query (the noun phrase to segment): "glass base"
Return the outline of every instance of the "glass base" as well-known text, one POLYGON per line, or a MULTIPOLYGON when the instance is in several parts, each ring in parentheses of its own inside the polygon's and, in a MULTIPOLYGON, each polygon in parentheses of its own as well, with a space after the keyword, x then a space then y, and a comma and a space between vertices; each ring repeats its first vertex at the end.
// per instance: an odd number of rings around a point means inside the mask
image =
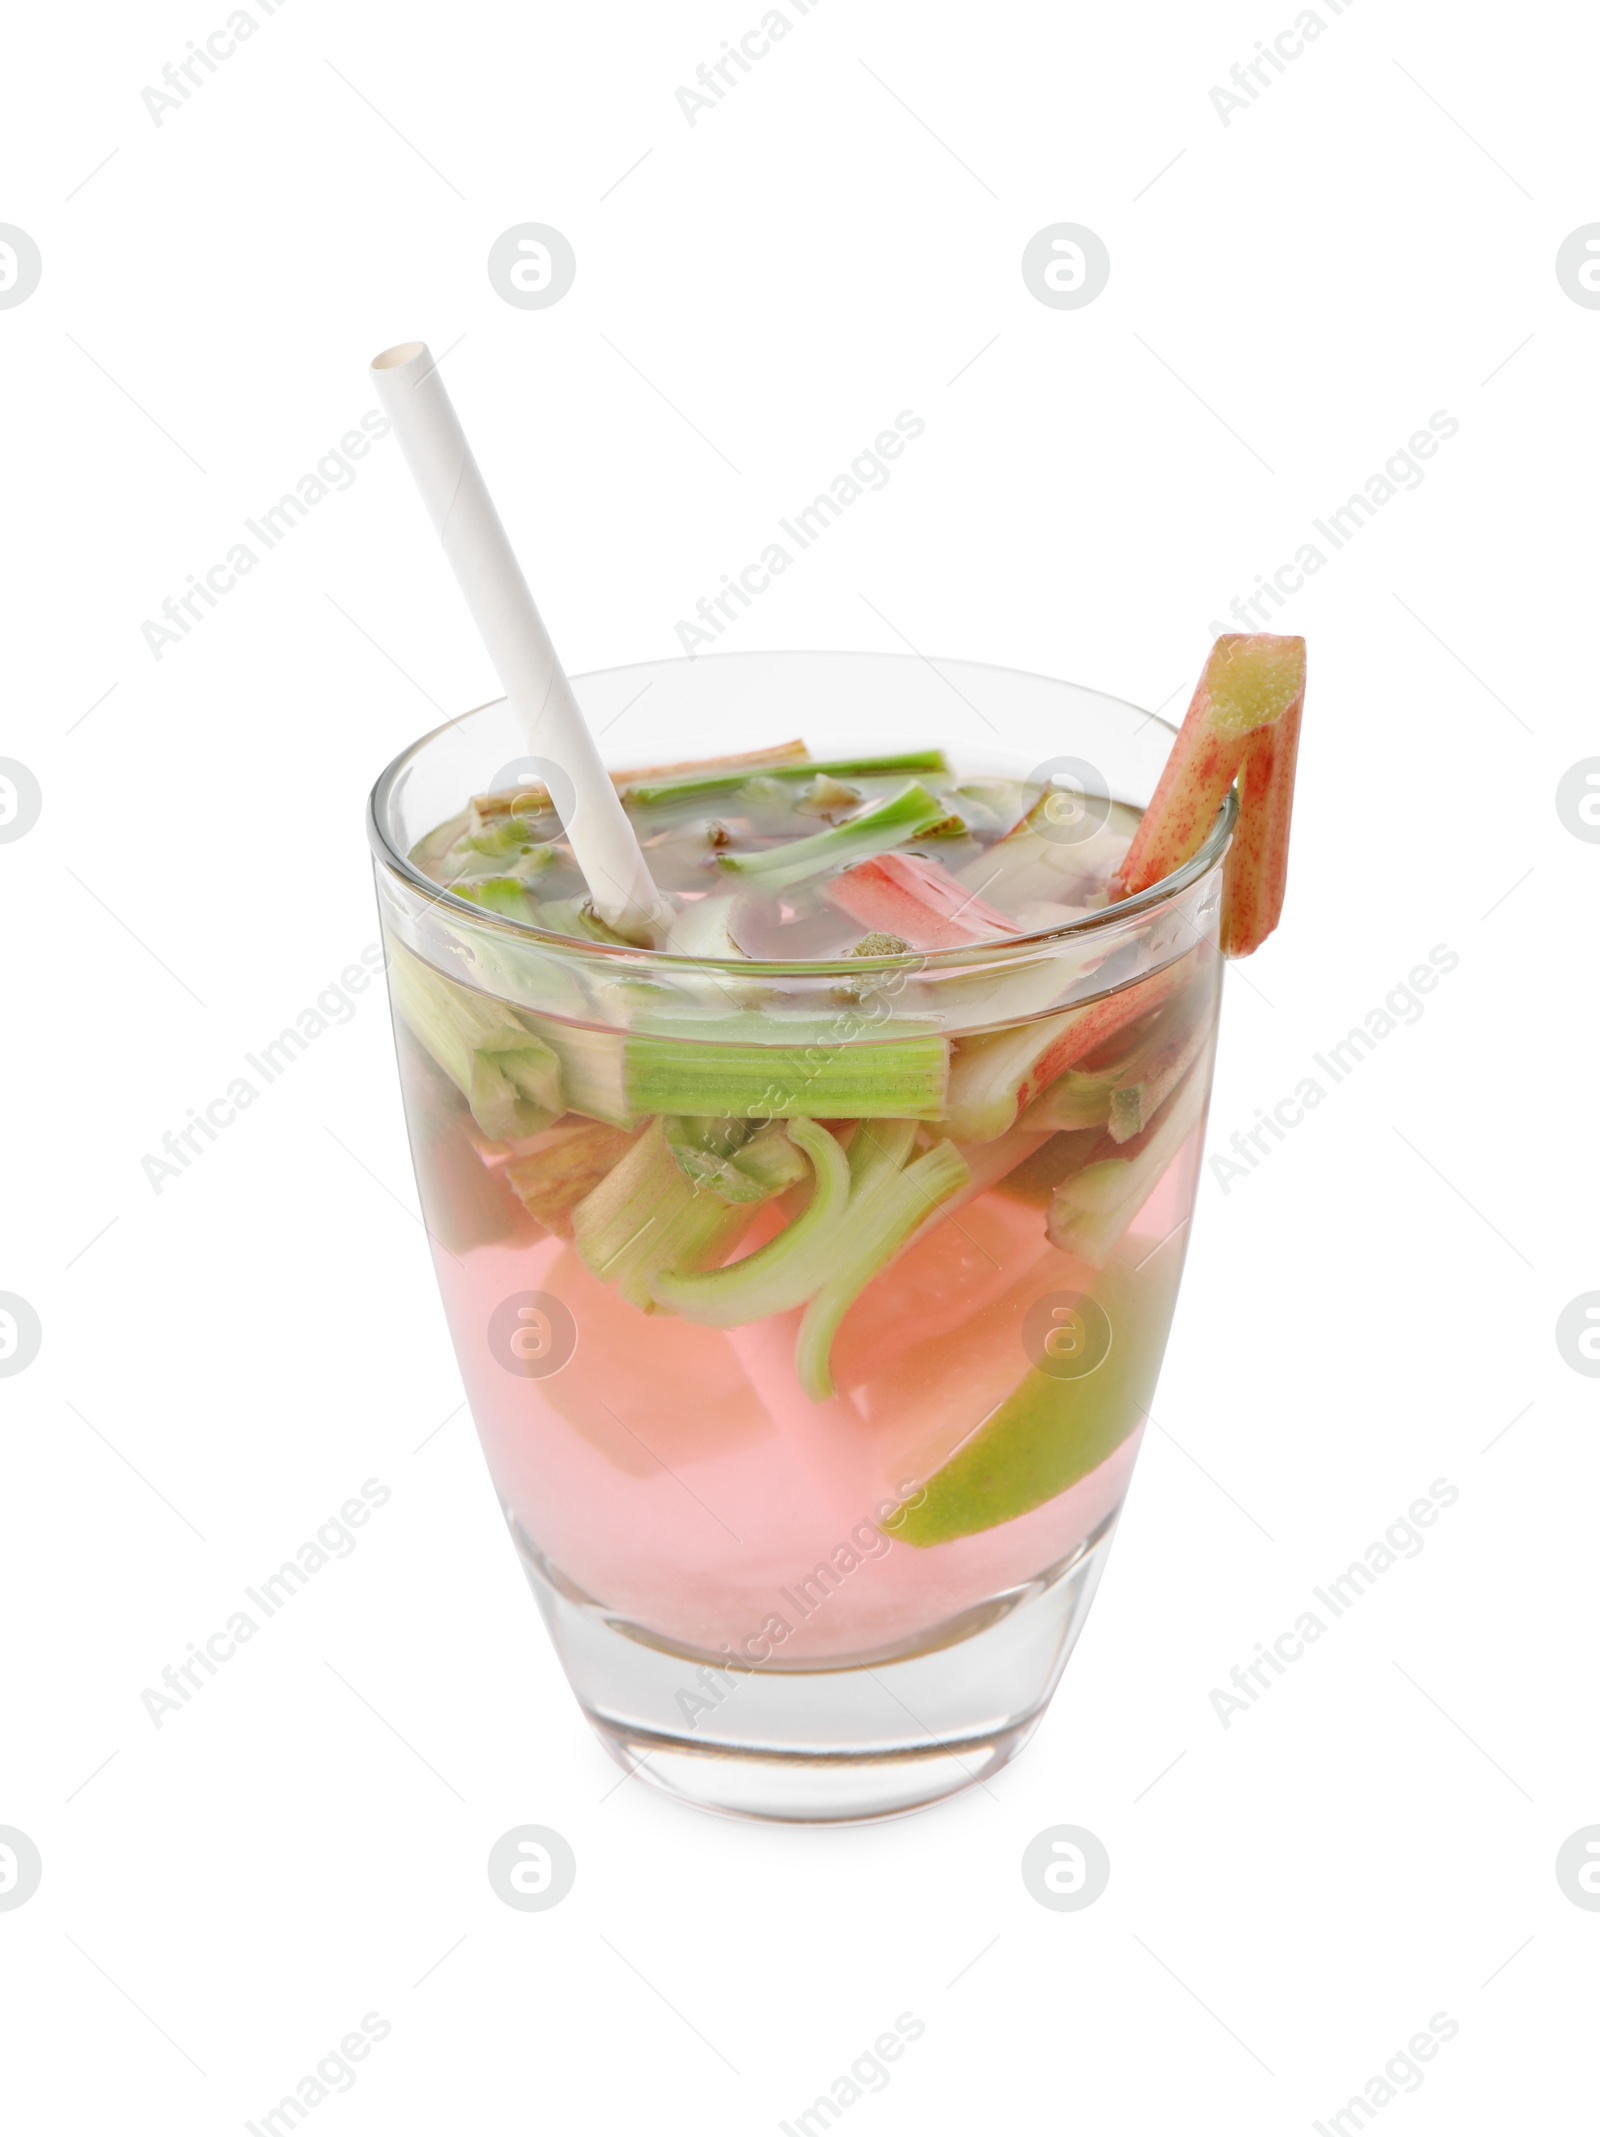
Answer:
POLYGON ((941 1624, 901 1648, 804 1667, 732 1668, 725 1657, 676 1646, 611 1613, 562 1578, 511 1519, 512 1532, 569 1682, 600 1741, 625 1770, 699 1809, 731 1816, 795 1823, 855 1823, 901 1815, 982 1783, 1017 1754, 1036 1728, 1079 1635, 1109 1552, 1117 1517, 1115 1511, 1067 1558, 1027 1583, 941 1624))

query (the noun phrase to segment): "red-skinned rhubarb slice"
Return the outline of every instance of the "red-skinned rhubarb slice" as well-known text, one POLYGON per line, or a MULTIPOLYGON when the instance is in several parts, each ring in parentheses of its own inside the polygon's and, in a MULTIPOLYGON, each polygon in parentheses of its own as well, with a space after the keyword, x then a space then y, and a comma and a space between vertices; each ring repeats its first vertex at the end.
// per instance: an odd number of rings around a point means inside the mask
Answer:
POLYGON ((1216 640, 1156 790, 1119 872, 1123 892, 1135 895, 1176 871, 1201 847, 1229 788, 1241 774, 1239 823, 1225 868, 1222 942, 1227 955, 1246 956, 1278 925, 1284 895, 1292 795, 1305 685, 1305 641, 1298 637, 1228 634, 1216 640))
POLYGON ((1303 701, 1303 681, 1301 694, 1275 724, 1254 731, 1247 744, 1239 785, 1240 811, 1233 841, 1225 863, 1221 947, 1227 957, 1243 957, 1254 951, 1278 925, 1285 896, 1292 806, 1303 701))
POLYGON ((892 852, 861 862, 824 886, 825 897, 870 932, 899 937, 912 949, 927 950, 960 947, 1019 933, 1017 923, 988 905, 960 883, 939 862, 915 855, 892 852))

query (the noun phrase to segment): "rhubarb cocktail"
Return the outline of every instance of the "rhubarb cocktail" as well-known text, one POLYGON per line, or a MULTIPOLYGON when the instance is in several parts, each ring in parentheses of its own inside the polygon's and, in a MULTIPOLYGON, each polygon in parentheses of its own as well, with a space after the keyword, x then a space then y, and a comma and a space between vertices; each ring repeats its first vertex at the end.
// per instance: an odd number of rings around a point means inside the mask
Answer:
MULTIPOLYGON (((374 794, 378 873, 406 1113, 425 1221, 464 1379, 500 1502, 578 1698, 610 1750, 645 1777, 708 1807, 801 1819, 883 1816, 960 1788, 1012 1754, 1036 1723, 1081 1624, 1120 1508, 1173 1316, 1195 1186, 1218 1014, 1232 771, 1204 804, 1197 836, 1142 821, 1151 779, 1074 762, 1072 776, 961 745, 824 746, 775 734, 613 774, 664 905, 649 942, 627 941, 599 918, 561 830, 558 775, 510 762, 502 707, 485 708, 400 759, 374 794)), ((860 702, 845 730, 870 734, 873 662, 830 675, 860 702)), ((1098 757, 1112 757, 1140 715, 1099 699, 1098 757)), ((763 725, 761 655, 749 669, 745 736, 763 725)), ((706 685, 663 663, 688 706, 706 685)), ((838 732, 840 704, 820 693, 821 725, 838 732)))

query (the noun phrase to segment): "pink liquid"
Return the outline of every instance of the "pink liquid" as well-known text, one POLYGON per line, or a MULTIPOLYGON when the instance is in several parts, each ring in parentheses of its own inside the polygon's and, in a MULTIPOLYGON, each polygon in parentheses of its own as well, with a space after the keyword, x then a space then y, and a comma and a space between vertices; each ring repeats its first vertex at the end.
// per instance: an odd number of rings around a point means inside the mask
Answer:
MULTIPOLYGON (((726 1332, 631 1307, 587 1271, 573 1247, 549 1235, 434 1254, 457 1353, 494 1482, 522 1534, 559 1580, 637 1626, 700 1651, 777 1664, 870 1654, 905 1644, 1060 1563, 1120 1505, 1138 1447, 1142 1417, 1100 1467, 1033 1511, 977 1534, 919 1549, 878 1526, 965 1442, 1025 1374, 1021 1316, 1043 1293, 1094 1287, 1095 1271, 1047 1242, 1040 1209, 991 1189, 941 1222, 869 1286, 848 1313, 833 1351, 836 1399, 816 1405, 797 1386, 792 1362, 799 1309, 726 1332), (489 1321, 511 1293, 550 1293, 568 1307, 579 1331, 573 1356, 548 1378, 522 1378, 499 1363, 490 1348, 489 1321)), ((1198 1155, 1198 1131, 1174 1158, 1114 1253, 1120 1279, 1143 1287, 1156 1353, 1163 1347, 1175 1295, 1198 1155)))

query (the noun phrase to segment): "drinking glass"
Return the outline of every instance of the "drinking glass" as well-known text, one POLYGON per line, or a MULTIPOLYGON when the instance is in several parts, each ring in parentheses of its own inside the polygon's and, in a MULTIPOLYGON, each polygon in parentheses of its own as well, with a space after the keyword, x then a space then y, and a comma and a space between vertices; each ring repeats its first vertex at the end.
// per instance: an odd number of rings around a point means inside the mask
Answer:
MULTIPOLYGON (((1054 1691, 1105 1566, 1168 1337, 1193 1211, 1221 990, 1217 930, 1232 797, 1192 862, 1141 896, 967 949, 785 964, 715 960, 554 935, 452 896, 409 857, 471 798, 524 779, 525 744, 503 699, 443 725, 394 760, 372 791, 370 825, 408 1131, 437 1278, 472 1412, 511 1537, 583 1714, 619 1764, 694 1806, 800 1823, 864 1820, 909 1811, 985 1779, 1023 1747, 1054 1691), (734 1327, 703 1325, 592 1269, 599 1178, 652 1180, 666 1200, 637 1222, 721 1226, 729 1210, 671 1167, 666 1114, 819 1123, 861 1166, 903 1160, 909 1196, 928 1164, 965 1169, 864 1288, 840 1290, 819 1362, 815 1307, 792 1306, 734 1327), (489 1033, 486 1075, 530 1031, 557 1059, 564 1116, 530 1134, 487 1132, 462 1074, 446 1075, 418 1002, 443 985, 489 1033), (1155 1071, 1108 1102, 1119 1045, 1175 1027, 1184 1077, 1169 1095, 1155 1071), (1110 1036, 1085 1054, 1085 1016, 1110 1036)), ((1036 850, 1064 908, 1097 846, 1148 802, 1174 730, 1132 705, 1058 680, 972 663, 870 654, 745 653, 643 664, 573 678, 576 695, 610 763, 658 767, 803 737, 816 757, 941 746, 964 773, 1031 775, 1042 797, 1036 850)), ((802 1221, 805 1183, 763 1215, 802 1221)), ((838 1270, 861 1244, 846 1228, 838 1270)))

